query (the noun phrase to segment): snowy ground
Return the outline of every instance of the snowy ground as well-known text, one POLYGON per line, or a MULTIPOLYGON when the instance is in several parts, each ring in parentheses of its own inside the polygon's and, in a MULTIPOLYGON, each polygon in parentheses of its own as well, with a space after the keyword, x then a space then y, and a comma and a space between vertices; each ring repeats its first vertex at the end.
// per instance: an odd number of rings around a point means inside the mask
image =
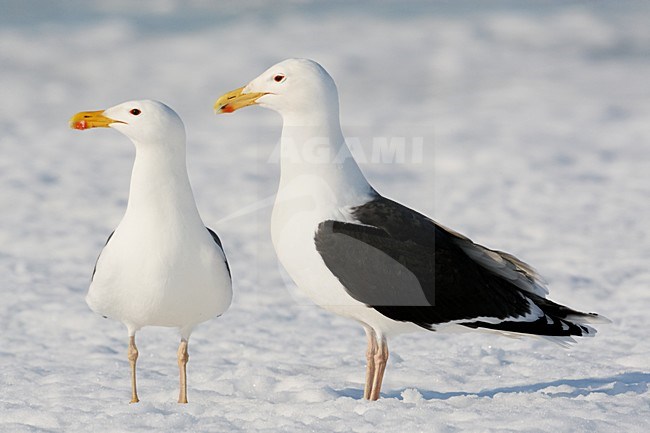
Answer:
POLYGON ((58 2, 0 0, 0 326, 0 432, 115 432, 119 431, 268 432, 291 431, 333 432, 578 431, 646 432, 650 423, 650 269, 650 28, 647 2, 471 2, 361 2, 349 7, 342 2, 222 2, 169 0, 150 2, 72 0, 58 2), (607 316, 614 322, 569 350, 535 339, 514 340, 480 333, 407 335, 394 339, 382 399, 372 404, 362 400, 365 340, 360 326, 311 306, 282 275, 269 240, 269 199, 275 192, 279 169, 273 153, 281 129, 279 116, 261 109, 247 109, 230 116, 213 116, 211 107, 217 95, 244 84, 279 59, 298 56, 317 59, 334 75, 341 93, 343 124, 366 173, 377 189, 492 247, 509 251, 534 264, 550 283, 552 300, 607 316), (197 328, 190 343, 189 406, 177 405, 176 333, 172 330, 153 328, 139 332, 140 404, 130 405, 125 329, 119 323, 99 318, 86 307, 84 297, 96 255, 124 211, 133 152, 130 142, 114 131, 69 131, 66 119, 79 110, 104 108, 126 100, 145 97, 164 100, 182 115, 187 126, 190 176, 204 220, 221 234, 233 269, 236 298, 228 313, 197 328), (372 145, 383 140, 402 140, 404 155, 377 154, 372 145))

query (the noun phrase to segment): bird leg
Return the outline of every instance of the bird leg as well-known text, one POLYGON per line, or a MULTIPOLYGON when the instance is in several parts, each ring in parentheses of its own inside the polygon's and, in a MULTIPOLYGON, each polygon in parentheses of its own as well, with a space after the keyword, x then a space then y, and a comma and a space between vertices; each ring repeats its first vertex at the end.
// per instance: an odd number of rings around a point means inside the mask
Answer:
POLYGON ((377 351, 377 344, 376 335, 373 329, 369 327, 364 327, 367 337, 368 344, 366 354, 367 363, 365 384, 364 391, 364 399, 369 400, 372 392, 373 380, 375 373, 375 355, 377 351))
POLYGON ((188 344, 188 340, 182 339, 177 353, 178 357, 178 361, 180 377, 180 389, 178 403, 188 403, 187 396, 187 381, 186 366, 189 359, 188 350, 187 351, 188 344))
POLYGON ((136 363, 138 356, 138 352, 137 348, 135 344, 135 336, 133 335, 129 337, 129 343, 127 355, 131 368, 131 379, 132 397, 130 403, 135 403, 140 402, 137 395, 136 380, 136 363))
POLYGON ((374 375, 372 383, 372 391, 368 400, 378 400, 380 396, 380 391, 389 354, 386 338, 382 337, 378 344, 374 359, 375 367, 374 375))

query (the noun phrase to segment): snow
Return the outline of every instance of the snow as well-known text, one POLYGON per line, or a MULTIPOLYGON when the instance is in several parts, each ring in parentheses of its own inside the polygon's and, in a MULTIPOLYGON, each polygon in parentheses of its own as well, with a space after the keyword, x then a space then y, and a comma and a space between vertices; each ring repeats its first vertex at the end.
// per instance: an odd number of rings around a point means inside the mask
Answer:
POLYGON ((427 2, 313 2, 113 1, 3 2, 0 20, 0 209, 0 386, 0 432, 230 431, 234 432, 517 431, 647 431, 650 414, 650 318, 650 150, 650 48, 650 7, 644 2, 427 2), (312 306, 282 273, 269 239, 270 203, 278 181, 277 151, 281 120, 273 112, 252 108, 227 116, 213 116, 212 104, 221 93, 244 84, 280 59, 298 56, 316 59, 331 73, 339 85, 343 126, 369 180, 382 193, 415 208, 484 245, 508 251, 534 265, 548 281, 553 300, 610 317, 612 324, 598 326, 599 334, 566 350, 539 339, 511 339, 485 333, 411 334, 394 338, 381 401, 362 401, 365 342, 362 327, 312 306), (235 301, 226 315, 197 327, 189 344, 189 406, 177 405, 176 332, 165 328, 147 328, 138 333, 140 404, 130 406, 126 329, 91 312, 83 301, 96 255, 125 210, 133 151, 130 142, 114 131, 79 132, 68 129, 67 120, 76 111, 105 108, 129 99, 160 99, 178 111, 188 127, 188 168, 202 218, 221 236, 233 270, 235 301))

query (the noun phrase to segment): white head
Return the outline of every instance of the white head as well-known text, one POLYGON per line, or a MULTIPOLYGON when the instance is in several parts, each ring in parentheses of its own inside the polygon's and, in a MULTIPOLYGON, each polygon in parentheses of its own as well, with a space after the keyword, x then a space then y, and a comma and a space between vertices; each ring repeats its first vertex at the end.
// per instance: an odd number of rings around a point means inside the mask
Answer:
POLYGON ((150 100, 137 100, 123 103, 104 110, 81 112, 73 116, 70 120, 70 128, 82 130, 99 127, 108 127, 116 129, 131 139, 136 146, 163 145, 175 145, 179 143, 184 147, 185 139, 185 132, 183 123, 179 116, 168 106, 158 101, 150 100))
POLYGON ((240 108, 251 105, 259 105, 279 112, 283 117, 295 113, 306 115, 310 113, 326 111, 328 115, 335 115, 338 120, 338 93, 334 81, 324 68, 315 61, 307 59, 288 59, 276 64, 268 69, 245 86, 227 93, 220 97, 215 104, 214 108, 217 113, 230 113, 240 108))

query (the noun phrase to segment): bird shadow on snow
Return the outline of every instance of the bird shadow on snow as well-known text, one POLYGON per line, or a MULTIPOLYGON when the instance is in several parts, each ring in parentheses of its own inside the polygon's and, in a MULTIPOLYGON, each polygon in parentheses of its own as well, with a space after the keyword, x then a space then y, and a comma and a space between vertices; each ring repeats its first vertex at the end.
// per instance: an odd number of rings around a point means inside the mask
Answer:
MULTIPOLYGON (((507 387, 501 387, 474 392, 455 391, 447 392, 441 392, 417 389, 422 396, 424 400, 445 400, 455 397, 471 396, 476 397, 493 397, 498 394, 509 394, 542 392, 545 396, 571 398, 599 393, 606 394, 612 396, 629 392, 639 394, 647 392, 650 381, 650 373, 640 372, 629 372, 605 378, 561 379, 553 381, 507 387)), ((334 390, 336 394, 342 397, 347 397, 358 399, 363 398, 363 389, 346 388, 339 390, 334 390)), ((382 393, 382 398, 395 398, 403 401, 403 392, 412 388, 403 388, 399 390, 382 393)))

